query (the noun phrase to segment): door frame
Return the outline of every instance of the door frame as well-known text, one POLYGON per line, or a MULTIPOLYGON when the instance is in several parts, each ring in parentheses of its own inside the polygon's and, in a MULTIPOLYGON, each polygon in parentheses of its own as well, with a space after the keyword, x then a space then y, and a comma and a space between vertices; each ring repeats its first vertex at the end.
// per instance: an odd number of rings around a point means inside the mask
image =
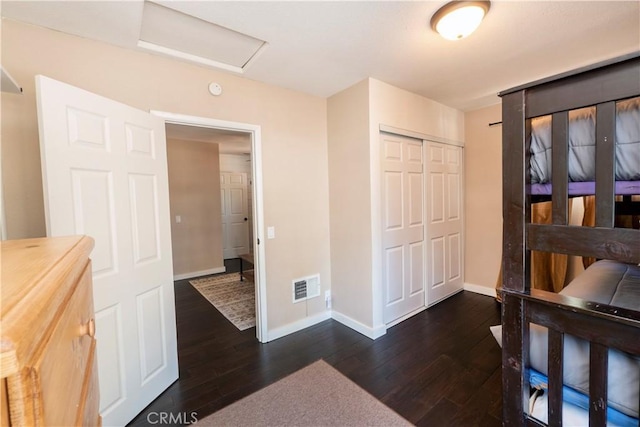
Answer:
POLYGON ((256 317, 256 337, 260 343, 267 342, 268 336, 267 330, 266 265, 265 249, 263 232, 264 217, 262 175, 262 157, 261 126, 245 123, 228 121, 210 118, 187 115, 155 110, 150 110, 151 114, 164 119, 166 123, 249 133, 251 137, 252 150, 251 151, 253 188, 252 194, 253 228, 254 241, 250 243, 253 245, 255 263, 254 267, 255 273, 256 317))

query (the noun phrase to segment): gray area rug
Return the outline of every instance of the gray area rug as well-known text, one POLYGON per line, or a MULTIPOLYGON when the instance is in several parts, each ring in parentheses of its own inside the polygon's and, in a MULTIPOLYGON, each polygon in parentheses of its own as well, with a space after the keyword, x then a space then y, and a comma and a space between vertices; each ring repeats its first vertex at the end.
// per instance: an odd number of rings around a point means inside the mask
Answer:
POLYGON ((240 277, 239 273, 231 273, 222 275, 209 277, 200 279, 190 280, 189 283, 197 290, 218 310, 241 331, 255 326, 255 287, 254 283, 247 281, 240 281, 240 277))
POLYGON ((197 422, 197 425, 208 426, 412 426, 407 421, 325 362, 320 360, 249 396, 248 396, 197 422))

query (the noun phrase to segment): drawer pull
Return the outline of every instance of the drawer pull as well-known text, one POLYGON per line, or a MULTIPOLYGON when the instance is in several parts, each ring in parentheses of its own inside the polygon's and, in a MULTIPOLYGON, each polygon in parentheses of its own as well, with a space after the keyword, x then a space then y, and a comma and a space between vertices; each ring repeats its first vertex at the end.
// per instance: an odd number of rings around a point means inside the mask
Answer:
POLYGON ((95 322, 94 318, 91 318, 86 324, 81 326, 81 334, 83 335, 87 335, 94 339, 95 335, 95 322))

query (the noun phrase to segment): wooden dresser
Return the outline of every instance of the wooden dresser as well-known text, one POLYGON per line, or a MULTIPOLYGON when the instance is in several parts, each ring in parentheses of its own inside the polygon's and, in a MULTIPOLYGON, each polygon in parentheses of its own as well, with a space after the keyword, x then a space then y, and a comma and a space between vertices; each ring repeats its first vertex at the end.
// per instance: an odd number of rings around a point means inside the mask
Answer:
POLYGON ((85 236, 63 237, 20 240, 1 242, 1 322, 0 361, 2 405, 1 425, 26 426, 71 426, 75 425, 96 426, 100 424, 94 314, 93 309, 90 253, 93 247, 93 240, 85 236))

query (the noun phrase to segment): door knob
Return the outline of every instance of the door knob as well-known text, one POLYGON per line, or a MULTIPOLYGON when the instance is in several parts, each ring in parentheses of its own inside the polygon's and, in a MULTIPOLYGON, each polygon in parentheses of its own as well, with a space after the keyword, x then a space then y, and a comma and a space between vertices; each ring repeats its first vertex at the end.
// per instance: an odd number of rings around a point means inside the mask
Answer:
POLYGON ((93 338, 95 337, 95 322, 94 318, 91 318, 87 323, 81 326, 81 335, 87 335, 93 338))
POLYGON ((248 221, 248 218, 246 217, 245 216, 244 221, 248 221))

